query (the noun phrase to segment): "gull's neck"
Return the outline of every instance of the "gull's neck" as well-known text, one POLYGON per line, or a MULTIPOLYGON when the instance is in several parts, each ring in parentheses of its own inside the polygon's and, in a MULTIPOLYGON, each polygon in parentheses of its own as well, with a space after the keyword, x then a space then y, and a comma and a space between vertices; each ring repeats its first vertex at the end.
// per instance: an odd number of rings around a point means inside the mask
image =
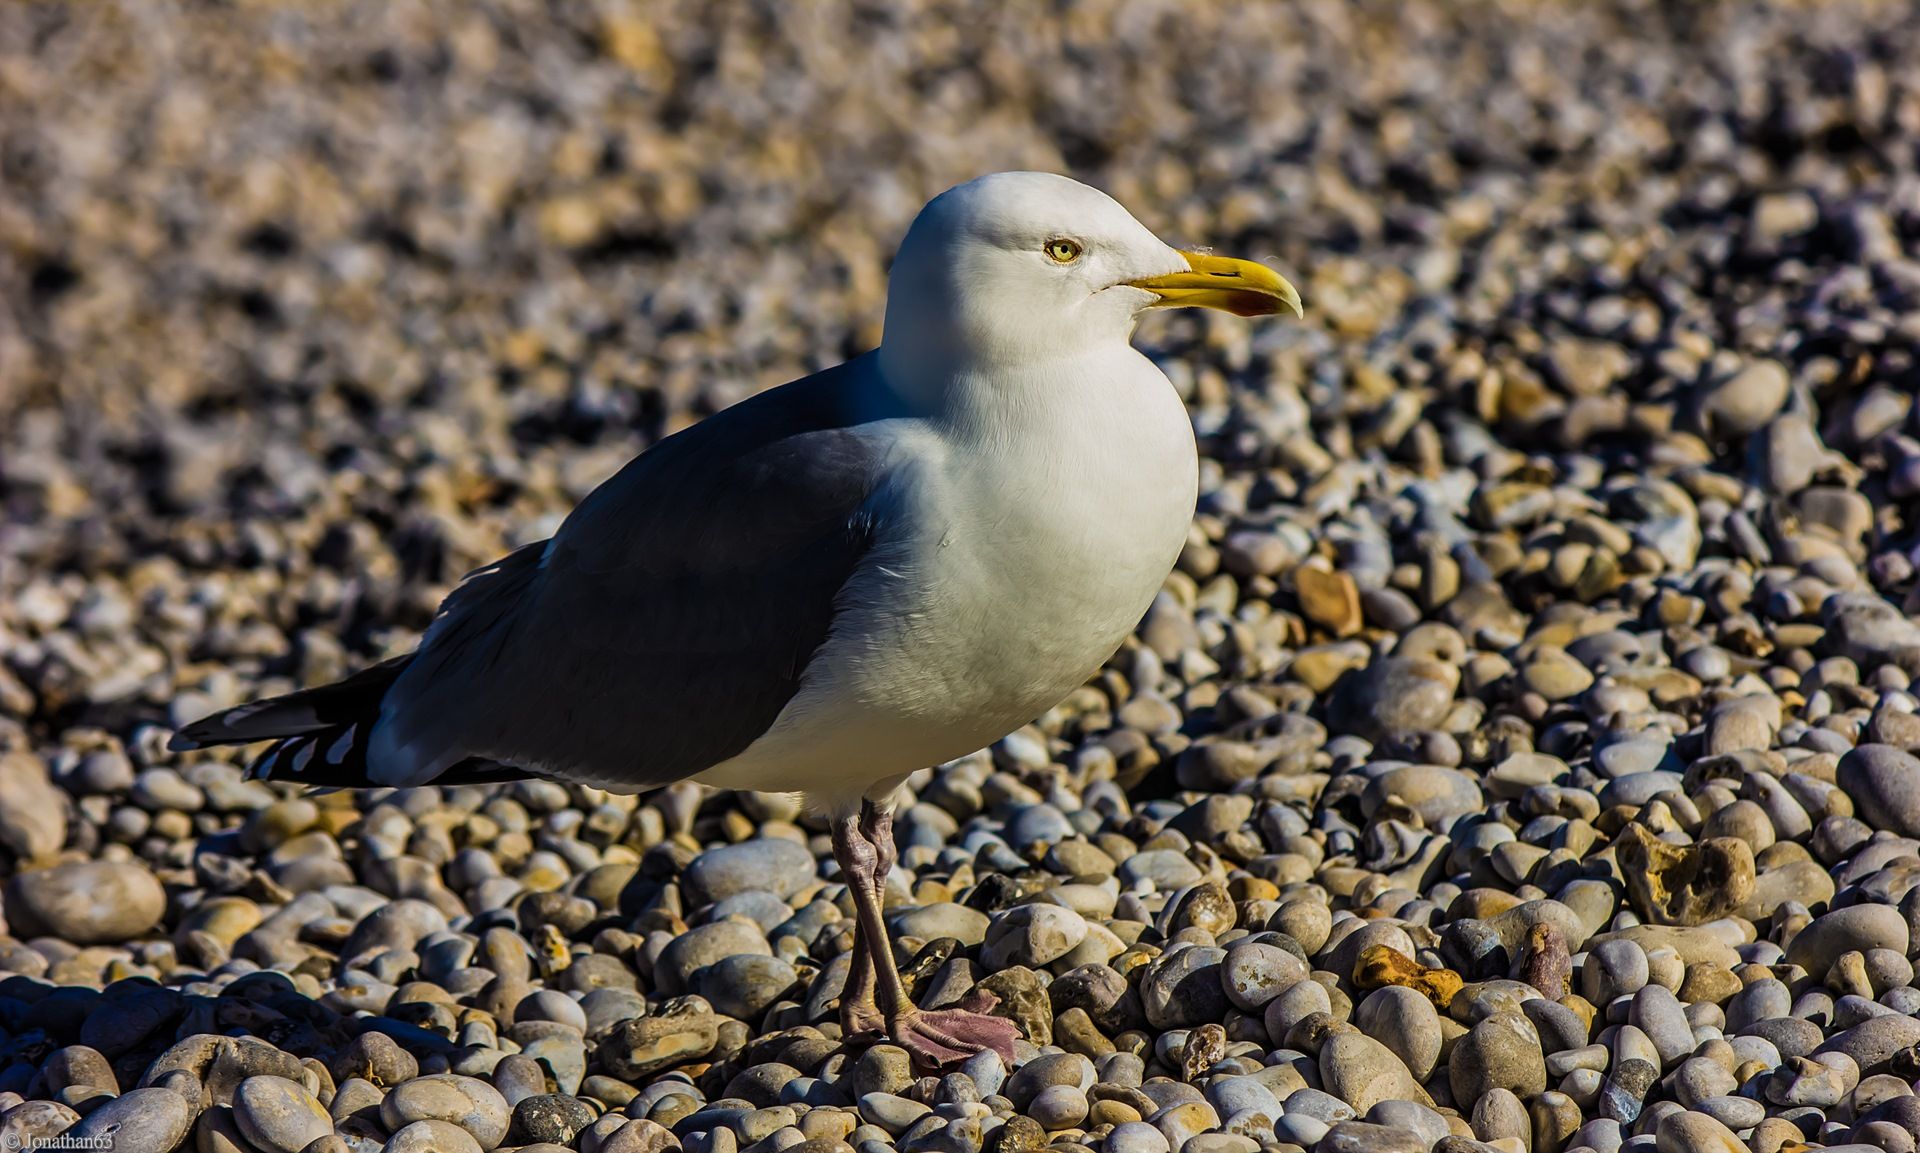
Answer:
POLYGON ((1143 388, 1172 389, 1163 374, 1123 338, 1086 342, 1045 357, 1000 358, 936 353, 930 356, 920 347, 903 350, 883 345, 872 361, 877 382, 909 411, 964 440, 990 445, 1027 437, 1058 437, 1063 425, 1102 423, 1100 417, 1128 407, 1130 395, 1143 388))

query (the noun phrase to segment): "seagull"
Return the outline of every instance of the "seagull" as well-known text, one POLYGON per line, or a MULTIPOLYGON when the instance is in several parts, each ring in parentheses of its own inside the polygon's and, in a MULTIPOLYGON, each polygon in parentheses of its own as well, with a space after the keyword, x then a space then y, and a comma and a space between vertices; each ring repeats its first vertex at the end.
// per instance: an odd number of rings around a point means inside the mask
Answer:
POLYGON ((335 683, 228 709, 180 728, 172 749, 271 741, 251 775, 330 787, 406 787, 539 777, 630 793, 688 780, 720 788, 801 794, 830 821, 833 850, 856 912, 852 963, 839 1010, 844 1038, 892 1039, 925 1067, 944 1068, 990 1048, 1011 1062, 1017 1030, 983 989, 955 1009, 921 1010, 906 993, 881 914, 885 881, 896 862, 891 797, 910 772, 978 750, 1043 713, 1095 675, 1142 619, 1184 546, 1197 497, 1198 459, 1190 418, 1169 379, 1129 341, 1149 309, 1197 305, 1245 316, 1303 312, 1293 285, 1261 263, 1169 247, 1107 194, 1057 174, 1006 171, 941 193, 916 215, 891 269, 881 346, 841 365, 755 395, 649 447, 575 507, 554 535, 473 572, 446 598, 416 649, 335 683))

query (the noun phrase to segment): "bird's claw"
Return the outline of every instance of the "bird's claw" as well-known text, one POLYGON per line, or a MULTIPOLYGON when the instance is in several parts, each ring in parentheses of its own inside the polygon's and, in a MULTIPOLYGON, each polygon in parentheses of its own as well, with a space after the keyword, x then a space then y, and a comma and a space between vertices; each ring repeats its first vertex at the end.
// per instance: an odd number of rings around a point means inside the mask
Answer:
POLYGON ((888 1032, 886 1019, 871 1003, 860 1006, 842 1006, 840 1013, 842 1039, 848 1044, 865 1045, 885 1040, 888 1032))
POLYGON ((987 1011, 999 1002, 990 991, 976 989, 959 1007, 941 1010, 911 1008, 891 1018, 888 1031, 894 1042, 907 1050, 917 1065, 937 1070, 959 1064, 986 1050, 993 1050, 1009 1065, 1015 1060, 1014 1041, 1020 1036, 1018 1026, 1009 1019, 991 1015, 987 1011))

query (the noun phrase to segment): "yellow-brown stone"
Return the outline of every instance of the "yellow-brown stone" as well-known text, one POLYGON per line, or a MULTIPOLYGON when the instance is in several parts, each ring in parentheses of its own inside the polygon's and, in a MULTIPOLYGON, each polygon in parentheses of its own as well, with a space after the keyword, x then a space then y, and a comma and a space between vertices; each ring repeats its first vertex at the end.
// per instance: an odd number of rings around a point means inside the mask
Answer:
POLYGON ((1294 571, 1295 590, 1305 616, 1335 636, 1343 638, 1357 634, 1362 624, 1361 606, 1357 586, 1348 574, 1312 565, 1303 565, 1294 571))
POLYGON ((1631 905, 1649 924, 1694 926, 1732 914, 1741 908, 1753 893, 1756 875, 1751 846, 1736 837, 1715 837, 1687 846, 1668 843, 1637 822, 1627 825, 1613 847, 1631 905))
POLYGON ((1411 988, 1427 997, 1440 1011, 1445 1012, 1452 999, 1465 984, 1461 975, 1449 969, 1427 967, 1387 945, 1377 943, 1363 951, 1356 963, 1352 978, 1357 989, 1369 990, 1393 984, 1411 988))

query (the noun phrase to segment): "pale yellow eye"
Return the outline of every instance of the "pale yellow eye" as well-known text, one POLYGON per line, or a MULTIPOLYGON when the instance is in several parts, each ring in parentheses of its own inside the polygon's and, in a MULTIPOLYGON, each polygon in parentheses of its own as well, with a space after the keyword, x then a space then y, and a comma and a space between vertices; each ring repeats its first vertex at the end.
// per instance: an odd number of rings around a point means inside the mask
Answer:
POLYGON ((1081 245, 1071 239, 1057 238, 1047 242, 1045 250, 1050 259, 1060 264, 1070 264, 1079 258, 1082 253, 1081 245))

